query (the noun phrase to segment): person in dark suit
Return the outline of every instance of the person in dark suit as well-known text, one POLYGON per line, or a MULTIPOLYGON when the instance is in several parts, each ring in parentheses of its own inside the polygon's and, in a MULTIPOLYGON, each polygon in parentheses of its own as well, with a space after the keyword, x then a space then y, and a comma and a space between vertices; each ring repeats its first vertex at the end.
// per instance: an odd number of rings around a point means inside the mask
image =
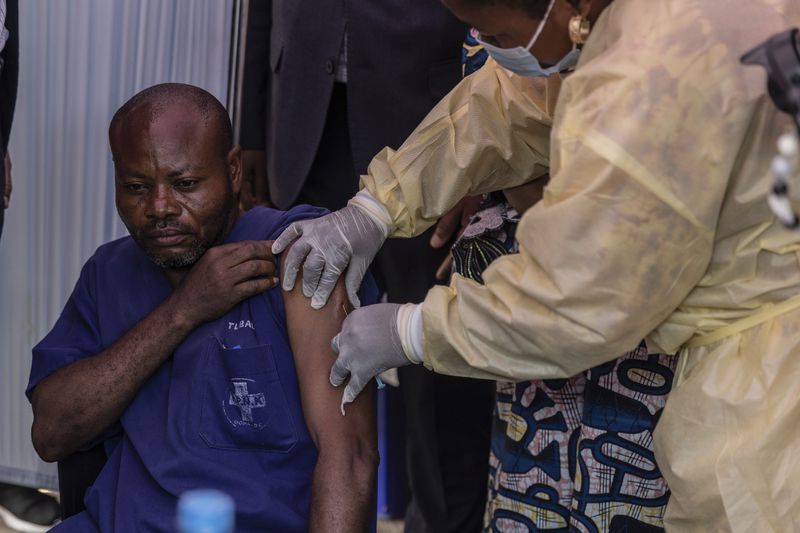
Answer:
MULTIPOLYGON (((247 25, 240 137, 243 153, 243 178, 250 181, 254 203, 267 201, 282 209, 304 202, 333 210, 340 209, 358 190, 359 175, 366 172, 369 161, 384 146, 398 147, 433 107, 461 78, 461 47, 468 29, 437 2, 380 1, 252 0, 247 25)), ((436 375, 420 367, 401 369, 400 378, 406 413, 406 440, 411 500, 406 515, 406 532, 478 531, 481 527, 486 492, 493 384, 436 375)), ((417 238, 387 242, 372 267, 391 303, 419 302, 435 281, 435 271, 446 255, 445 239, 438 238, 439 250, 430 247, 432 231, 417 238)))
POLYGON ((16 100, 18 71, 18 52, 19 46, 17 0, 8 0, 5 4, 5 14, 4 27, 0 27, 0 31, 4 31, 5 43, 0 49, 0 159, 3 163, 0 167, 0 188, 3 192, 3 204, 0 210, 0 235, 2 234, 4 211, 8 208, 11 194, 11 162, 7 151, 16 100))

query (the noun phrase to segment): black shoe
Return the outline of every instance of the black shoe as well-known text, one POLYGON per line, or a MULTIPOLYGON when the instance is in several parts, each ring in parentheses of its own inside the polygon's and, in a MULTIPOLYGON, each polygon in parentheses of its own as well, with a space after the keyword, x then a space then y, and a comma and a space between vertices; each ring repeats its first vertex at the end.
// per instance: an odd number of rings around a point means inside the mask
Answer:
POLYGON ((47 531, 57 523, 60 517, 60 507, 58 502, 52 497, 42 493, 35 489, 2 483, 0 483, 0 519, 9 527, 17 531, 28 533, 43 533, 47 531))

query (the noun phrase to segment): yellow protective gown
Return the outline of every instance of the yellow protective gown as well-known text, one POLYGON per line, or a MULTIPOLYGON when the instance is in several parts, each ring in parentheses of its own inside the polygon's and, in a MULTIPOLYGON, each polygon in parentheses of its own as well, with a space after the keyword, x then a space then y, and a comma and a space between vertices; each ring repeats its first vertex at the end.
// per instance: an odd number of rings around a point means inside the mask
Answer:
POLYGON ((397 151, 386 148, 373 159, 361 182, 389 209, 397 228, 392 236, 405 237, 417 235, 438 221, 439 217, 465 196, 495 191, 521 185, 548 173, 552 109, 560 80, 516 76, 498 66, 494 60, 490 59, 479 70, 462 80, 429 114, 397 151))
MULTIPOLYGON (((602 15, 584 49, 578 69, 563 83, 553 123, 551 179, 543 201, 527 212, 516 231, 521 253, 496 260, 484 275, 484 287, 456 275, 449 286, 432 289, 423 304, 425 364, 440 373, 511 380, 566 377, 617 356, 646 336, 650 350, 672 353, 682 350, 682 367, 656 433, 655 452, 673 493, 665 521, 670 531, 800 531, 800 423, 800 233, 783 229, 768 209, 766 197, 771 181, 769 167, 778 135, 792 127, 789 118, 777 112, 766 95, 764 70, 739 65, 739 56, 775 33, 800 24, 800 3, 796 0, 658 0, 616 0, 602 15)), ((537 124, 519 93, 503 90, 518 79, 494 69, 455 89, 397 152, 384 151, 375 159, 361 182, 390 211, 400 237, 419 233, 465 194, 510 187, 525 179, 525 168, 536 168, 537 124)))

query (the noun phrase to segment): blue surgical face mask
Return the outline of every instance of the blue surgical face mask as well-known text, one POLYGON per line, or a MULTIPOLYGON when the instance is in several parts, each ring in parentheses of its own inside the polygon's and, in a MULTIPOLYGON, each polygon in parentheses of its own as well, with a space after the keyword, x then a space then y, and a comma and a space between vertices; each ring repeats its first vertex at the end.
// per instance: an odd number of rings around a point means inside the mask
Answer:
POLYGON ((541 66, 537 58, 529 52, 541 33, 556 0, 551 1, 543 18, 530 41, 526 47, 519 46, 511 48, 501 48, 486 42, 479 38, 477 40, 497 63, 508 70, 522 76, 539 77, 547 77, 571 68, 577 64, 580 53, 576 46, 559 61, 555 65, 545 68, 541 66))

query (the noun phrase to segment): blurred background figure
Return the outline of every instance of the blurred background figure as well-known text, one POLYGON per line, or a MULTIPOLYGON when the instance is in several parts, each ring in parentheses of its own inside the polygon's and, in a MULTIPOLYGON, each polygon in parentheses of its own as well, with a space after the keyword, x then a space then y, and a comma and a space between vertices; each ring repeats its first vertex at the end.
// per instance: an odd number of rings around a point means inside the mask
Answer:
MULTIPOLYGON (((467 28, 437 2, 394 0, 336 2, 279 0, 251 2, 247 26, 240 137, 244 179, 251 182, 249 205, 268 202, 283 210, 301 202, 338 210, 357 192, 359 181, 373 155, 385 146, 398 147, 431 109, 461 79, 461 48, 467 28)), ((488 447, 494 384, 437 375, 419 367, 401 369, 400 380, 405 407, 406 451, 411 500, 406 513, 406 532, 477 532, 481 527, 486 488, 488 447)), ((431 246, 434 229, 415 239, 389 241, 378 255, 373 270, 391 303, 419 302, 434 283, 436 270, 448 253, 445 245, 458 229, 463 211, 476 203, 463 202, 443 221, 431 246)))
POLYGON ((0 234, 2 234, 4 212, 9 206, 12 189, 11 172, 11 162, 8 150, 8 140, 10 135, 16 101, 18 71, 19 45, 17 0, 0 0, 0 158, 4 162, 0 167, 0 190, 2 190, 2 209, 0 209, 0 234))

